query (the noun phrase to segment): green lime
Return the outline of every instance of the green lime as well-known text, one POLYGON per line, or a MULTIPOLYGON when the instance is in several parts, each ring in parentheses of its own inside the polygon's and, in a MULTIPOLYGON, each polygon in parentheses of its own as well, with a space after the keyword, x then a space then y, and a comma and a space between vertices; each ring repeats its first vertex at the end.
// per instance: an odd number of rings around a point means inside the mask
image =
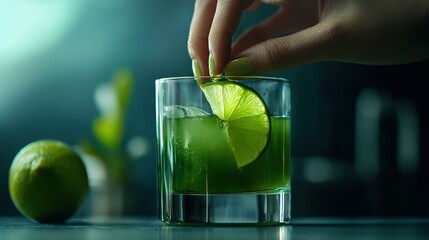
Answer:
POLYGON ((84 202, 88 193, 88 179, 85 167, 79 155, 68 146, 62 142, 51 140, 41 140, 29 144, 22 149, 15 157, 10 168, 9 175, 9 190, 11 198, 18 210, 25 216, 38 222, 45 223, 60 223, 64 222, 73 215, 84 202))
POLYGON ((220 81, 216 82, 210 82, 202 85, 201 88, 208 101, 213 112, 219 119, 219 126, 225 130, 227 138, 234 154, 238 167, 241 168, 252 162, 259 157, 266 147, 270 138, 270 130, 271 126, 269 113, 266 104, 258 93, 252 89, 244 85, 237 82, 227 81, 220 81))

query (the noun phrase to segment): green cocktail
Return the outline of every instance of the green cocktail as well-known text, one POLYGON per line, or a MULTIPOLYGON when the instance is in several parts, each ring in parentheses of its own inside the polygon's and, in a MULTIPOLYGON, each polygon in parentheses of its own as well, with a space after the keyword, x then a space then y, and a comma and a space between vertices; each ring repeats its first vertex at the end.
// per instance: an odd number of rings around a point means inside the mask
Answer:
POLYGON ((164 119, 164 136, 165 146, 175 146, 175 155, 166 153, 162 155, 171 159, 174 164, 167 169, 172 169, 173 185, 172 185, 174 193, 239 193, 265 191, 273 191, 288 188, 290 180, 289 161, 290 156, 289 149, 290 119, 285 117, 271 117, 271 137, 267 147, 260 157, 251 163, 239 169, 226 137, 225 132, 219 124, 219 119, 215 116, 204 116, 202 117, 168 118, 164 119))
POLYGON ((242 77, 239 82, 230 81, 224 77, 217 77, 215 82, 209 77, 180 77, 156 80, 156 96, 158 155, 158 191, 160 219, 168 224, 248 224, 267 225, 288 223, 290 218, 290 93, 289 82, 285 79, 265 77, 242 77))

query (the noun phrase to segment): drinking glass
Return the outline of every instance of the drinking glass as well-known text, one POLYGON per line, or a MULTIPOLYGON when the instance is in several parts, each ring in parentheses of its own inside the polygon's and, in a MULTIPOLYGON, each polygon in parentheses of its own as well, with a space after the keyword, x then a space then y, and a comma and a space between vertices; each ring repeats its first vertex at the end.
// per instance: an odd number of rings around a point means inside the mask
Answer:
MULTIPOLYGON (((197 82, 202 81, 213 81, 208 77, 173 77, 156 80, 156 121, 158 152, 157 169, 157 183, 160 220, 168 224, 244 224, 271 225, 288 223, 290 219, 290 199, 291 195, 290 180, 290 121, 291 109, 289 81, 281 78, 265 77, 246 77, 238 82, 255 90, 267 105, 271 123, 271 129, 269 143, 261 155, 254 161, 242 168, 238 168, 228 142, 222 133, 217 117, 212 113, 209 105, 197 82)), ((224 81, 223 77, 218 77, 215 81, 224 81)))

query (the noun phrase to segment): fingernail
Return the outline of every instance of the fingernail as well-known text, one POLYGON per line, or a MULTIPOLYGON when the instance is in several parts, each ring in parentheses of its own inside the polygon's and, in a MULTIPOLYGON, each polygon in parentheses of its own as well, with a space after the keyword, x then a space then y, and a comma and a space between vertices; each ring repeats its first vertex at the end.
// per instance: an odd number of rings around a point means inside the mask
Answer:
POLYGON ((222 73, 216 74, 216 67, 214 57, 212 53, 210 51, 209 56, 209 73, 212 78, 212 80, 214 80, 215 81, 220 79, 222 75, 222 73))
POLYGON ((228 76, 242 76, 251 75, 255 73, 255 70, 253 65, 251 61, 248 57, 241 57, 243 58, 236 59, 228 63, 225 68, 225 75, 228 76))
POLYGON ((215 75, 215 71, 216 69, 214 57, 211 51, 209 54, 209 73, 211 77, 214 77, 215 75))
POLYGON ((197 60, 192 60, 192 67, 193 75, 196 77, 200 77, 201 75, 201 71, 199 63, 197 60))
POLYGON ((199 63, 197 60, 192 60, 192 68, 193 74, 195 78, 196 82, 197 80, 198 85, 202 85, 203 82, 202 81, 201 75, 202 75, 199 63))

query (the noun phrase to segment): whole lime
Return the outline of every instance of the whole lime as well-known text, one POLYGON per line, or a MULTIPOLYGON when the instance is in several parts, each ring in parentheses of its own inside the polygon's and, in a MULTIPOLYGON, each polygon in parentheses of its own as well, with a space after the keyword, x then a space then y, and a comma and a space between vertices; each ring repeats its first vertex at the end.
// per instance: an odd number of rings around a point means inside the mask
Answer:
POLYGON ((87 196, 89 187, 87 173, 84 165, 78 154, 71 148, 67 145, 61 142, 53 140, 40 140, 29 144, 19 151, 12 163, 9 173, 9 190, 12 201, 20 212, 27 217, 41 223, 63 223, 75 213, 84 202, 87 196))

